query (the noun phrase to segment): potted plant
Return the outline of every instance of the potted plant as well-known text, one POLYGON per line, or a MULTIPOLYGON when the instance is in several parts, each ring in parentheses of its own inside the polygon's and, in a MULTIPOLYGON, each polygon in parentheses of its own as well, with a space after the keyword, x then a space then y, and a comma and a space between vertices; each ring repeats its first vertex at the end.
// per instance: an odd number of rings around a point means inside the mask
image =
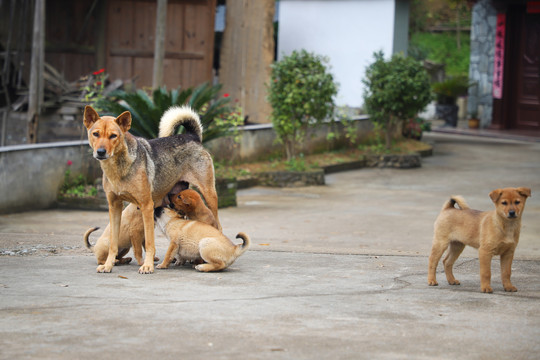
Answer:
POLYGON ((436 117, 445 121, 445 126, 457 127, 458 114, 457 97, 466 95, 470 84, 468 78, 464 76, 458 76, 456 77, 451 77, 441 82, 437 82, 432 85, 433 90, 436 95, 436 117))
POLYGON ((470 129, 478 129, 480 126, 480 120, 478 117, 476 112, 474 112, 470 114, 468 121, 468 125, 470 129))

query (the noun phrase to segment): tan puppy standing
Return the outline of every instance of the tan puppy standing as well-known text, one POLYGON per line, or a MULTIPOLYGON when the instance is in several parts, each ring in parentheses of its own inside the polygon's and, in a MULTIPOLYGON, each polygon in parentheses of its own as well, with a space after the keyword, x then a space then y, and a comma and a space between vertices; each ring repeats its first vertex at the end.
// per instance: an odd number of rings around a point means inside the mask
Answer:
POLYGON ((531 189, 524 187, 493 190, 489 195, 495 206, 495 210, 485 212, 471 209, 461 196, 452 196, 444 205, 434 225, 434 237, 431 253, 429 258, 428 283, 431 287, 438 285, 436 278, 436 271, 438 263, 444 251, 448 248, 448 253, 443 261, 446 277, 450 285, 460 285, 459 281, 454 278, 452 269, 455 262, 464 249, 466 244, 479 250, 481 291, 485 293, 493 292, 491 285, 491 261, 493 256, 500 255, 501 273, 502 283, 505 291, 514 292, 518 289, 510 282, 511 268, 515 250, 519 241, 521 225, 521 218, 526 200, 531 194, 531 189), (459 209, 453 207, 457 202, 459 209))
POLYGON ((217 229, 207 224, 192 220, 186 220, 173 210, 168 208, 159 207, 155 209, 155 215, 157 224, 170 241, 169 246, 163 261, 157 268, 166 269, 176 256, 180 262, 189 261, 197 263, 202 261, 206 262, 195 266, 195 269, 202 272, 206 272, 223 270, 229 266, 241 255, 247 250, 251 243, 248 235, 240 233, 236 236, 244 241, 241 245, 236 245, 217 229))
POLYGON ((178 194, 170 197, 170 206, 176 211, 185 216, 190 220, 196 220, 212 226, 219 230, 218 222, 216 222, 215 218, 209 208, 207 208, 199 194, 195 190, 187 189, 182 191, 178 194))

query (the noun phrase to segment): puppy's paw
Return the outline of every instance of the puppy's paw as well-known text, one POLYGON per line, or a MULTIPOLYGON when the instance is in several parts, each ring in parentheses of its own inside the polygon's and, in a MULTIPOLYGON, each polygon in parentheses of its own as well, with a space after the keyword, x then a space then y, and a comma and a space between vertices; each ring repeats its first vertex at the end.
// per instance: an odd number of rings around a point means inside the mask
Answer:
POLYGON ((156 268, 161 269, 167 269, 168 267, 168 265, 166 265, 163 263, 159 264, 156 266, 156 268))
POLYGON ((435 280, 428 280, 428 285, 431 286, 438 286, 438 282, 435 280))
POLYGON ((493 293, 493 291, 492 287, 488 285, 489 286, 482 286, 481 289, 482 293, 493 293))
POLYGON ((517 288, 515 286, 511 285, 512 286, 505 286, 504 289, 506 292, 517 292, 517 288))
POLYGON ((141 274, 150 274, 154 272, 154 267, 153 263, 150 265, 143 265, 140 267, 138 272, 141 274))
POLYGON ((99 273, 110 273, 112 270, 112 266, 104 265, 99 265, 96 270, 99 273))
POLYGON ((460 285, 460 281, 459 281, 455 279, 453 281, 449 281, 447 282, 451 285, 460 285))

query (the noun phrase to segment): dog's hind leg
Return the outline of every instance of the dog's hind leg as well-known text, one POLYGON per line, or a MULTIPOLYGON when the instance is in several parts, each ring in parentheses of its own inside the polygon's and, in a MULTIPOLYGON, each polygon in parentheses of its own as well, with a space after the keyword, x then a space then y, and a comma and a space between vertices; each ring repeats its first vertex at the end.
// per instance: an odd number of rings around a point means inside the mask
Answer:
POLYGON ((436 236, 433 241, 431 252, 429 259, 428 274, 428 285, 437 287, 438 283, 436 279, 436 274, 437 266, 444 252, 448 247, 448 242, 444 240, 438 239, 436 236))
POLYGON ((218 216, 218 198, 215 186, 215 180, 213 163, 209 154, 208 156, 198 169, 202 171, 193 171, 188 175, 186 176, 186 180, 198 188, 202 195, 206 204, 211 211, 218 225, 218 228, 221 232, 222 228, 218 216))
POLYGON ((450 285, 460 285, 460 282, 454 277, 453 272, 453 266, 455 262, 463 251, 465 247, 465 244, 456 241, 452 241, 449 246, 448 252, 443 261, 446 276, 447 280, 450 285))

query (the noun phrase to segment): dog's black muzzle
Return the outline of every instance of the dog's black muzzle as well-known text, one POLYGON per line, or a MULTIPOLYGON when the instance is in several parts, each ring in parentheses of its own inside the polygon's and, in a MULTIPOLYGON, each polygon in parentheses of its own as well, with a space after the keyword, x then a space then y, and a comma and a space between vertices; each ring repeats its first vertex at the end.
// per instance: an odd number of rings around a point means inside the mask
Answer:
POLYGON ((516 218, 517 216, 515 211, 513 210, 512 210, 508 212, 508 218, 516 218))
POLYGON ((107 159, 107 152, 105 148, 100 148, 96 150, 96 154, 95 158, 99 160, 103 160, 107 159))

